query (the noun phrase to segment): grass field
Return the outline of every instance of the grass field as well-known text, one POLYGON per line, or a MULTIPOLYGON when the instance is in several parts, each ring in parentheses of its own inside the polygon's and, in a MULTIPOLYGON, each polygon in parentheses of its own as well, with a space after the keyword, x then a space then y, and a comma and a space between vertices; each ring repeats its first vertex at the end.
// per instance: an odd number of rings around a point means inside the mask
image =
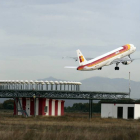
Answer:
POLYGON ((90 122, 88 118, 88 113, 66 113, 65 116, 61 117, 43 117, 39 116, 35 118, 33 117, 25 118, 11 115, 14 113, 12 111, 0 110, 0 140, 139 140, 140 138, 140 121, 138 120, 133 120, 111 119, 101 119, 99 114, 93 114, 95 118, 92 118, 90 122))

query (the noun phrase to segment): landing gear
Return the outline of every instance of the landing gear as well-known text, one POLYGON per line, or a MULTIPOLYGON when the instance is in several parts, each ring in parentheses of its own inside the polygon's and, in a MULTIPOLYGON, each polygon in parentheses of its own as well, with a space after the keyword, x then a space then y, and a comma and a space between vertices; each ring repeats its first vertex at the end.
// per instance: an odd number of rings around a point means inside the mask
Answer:
POLYGON ((102 70, 102 66, 101 68, 98 68, 98 70, 102 70))
POLYGON ((115 70, 119 70, 119 67, 115 67, 115 70))
POLYGON ((130 55, 127 56, 131 59, 130 55))
POLYGON ((116 65, 115 70, 119 70, 119 66, 118 68, 119 63, 116 63, 116 65))

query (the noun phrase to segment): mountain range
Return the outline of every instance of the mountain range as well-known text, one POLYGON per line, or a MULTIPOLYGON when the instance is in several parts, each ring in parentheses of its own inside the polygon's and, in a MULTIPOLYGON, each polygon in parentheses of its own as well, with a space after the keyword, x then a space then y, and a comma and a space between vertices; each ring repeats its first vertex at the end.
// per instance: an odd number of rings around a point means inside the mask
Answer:
MULTIPOLYGON (((119 78, 109 79, 111 78, 99 77, 93 77, 79 81, 80 82, 82 83, 81 88, 80 86, 81 90, 92 91, 104 91, 121 92, 129 92, 129 83, 128 79, 119 78)), ((130 83, 131 89, 131 98, 140 98, 140 93, 139 95, 140 87, 140 82, 132 81, 131 79, 130 83)), ((57 79, 53 77, 48 77, 50 78, 38 79, 39 80, 40 80, 47 81, 45 80, 52 81, 50 80, 55 81, 66 81, 68 80, 57 79)))
MULTIPOLYGON (((129 83, 128 79, 119 78, 109 79, 111 78, 99 77, 90 77, 92 78, 85 79, 80 81, 82 84, 80 88, 81 90, 92 91, 104 91, 121 92, 129 92, 129 83)), ((132 98, 136 99, 134 98, 140 99, 140 93, 139 95, 140 87, 140 82, 132 81, 131 79, 130 83, 131 83, 130 87, 131 85, 131 98, 132 98)), ((75 100, 65 100, 65 104, 66 106, 70 106, 74 103, 81 102, 87 102, 89 101, 75 100)), ((68 80, 57 79, 53 77, 48 77, 50 78, 39 79, 37 80, 41 80, 45 81, 46 80, 51 81, 49 80, 56 81, 66 81, 68 80)))

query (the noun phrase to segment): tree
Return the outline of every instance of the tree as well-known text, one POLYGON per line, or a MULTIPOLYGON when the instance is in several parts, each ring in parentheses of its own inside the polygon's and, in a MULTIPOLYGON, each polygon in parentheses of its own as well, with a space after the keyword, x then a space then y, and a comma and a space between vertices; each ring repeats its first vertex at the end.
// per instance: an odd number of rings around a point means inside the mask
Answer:
MULTIPOLYGON (((65 107, 65 112, 89 112, 89 103, 74 103, 72 107, 68 106, 70 107, 65 107)), ((93 106, 92 111, 95 112, 99 112, 100 114, 101 110, 101 103, 100 102, 98 103, 93 103, 92 106, 93 106)))
POLYGON ((3 106, 4 109, 14 109, 14 100, 9 99, 9 100, 4 101, 3 106))
POLYGON ((4 104, 0 103, 0 109, 3 109, 3 105, 4 104))

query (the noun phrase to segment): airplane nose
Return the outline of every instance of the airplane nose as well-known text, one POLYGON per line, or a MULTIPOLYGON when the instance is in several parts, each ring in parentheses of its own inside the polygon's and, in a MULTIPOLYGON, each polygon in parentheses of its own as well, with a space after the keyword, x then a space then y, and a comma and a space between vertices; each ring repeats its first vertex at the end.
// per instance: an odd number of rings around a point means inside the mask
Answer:
POLYGON ((133 48, 134 52, 136 49, 136 47, 134 45, 133 48))
POLYGON ((136 48, 133 44, 130 44, 132 48, 132 50, 134 50, 135 52, 136 48))

